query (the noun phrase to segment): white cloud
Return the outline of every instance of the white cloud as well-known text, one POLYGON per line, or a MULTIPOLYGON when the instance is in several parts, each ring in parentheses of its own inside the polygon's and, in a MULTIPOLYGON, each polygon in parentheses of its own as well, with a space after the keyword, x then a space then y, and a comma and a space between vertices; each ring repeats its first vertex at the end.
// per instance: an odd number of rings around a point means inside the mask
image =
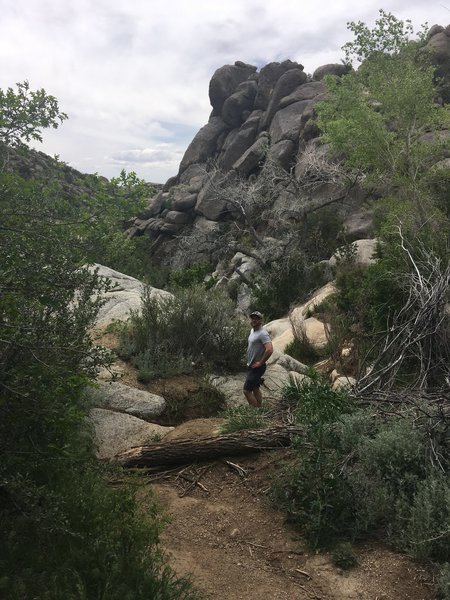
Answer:
MULTIPOLYGON (((229 0, 220 3, 209 0, 64 0, 2 0, 2 18, 0 22, 0 87, 4 88, 27 78, 33 88, 43 87, 59 99, 61 109, 68 113, 70 118, 58 131, 45 133, 42 149, 50 154, 59 154, 61 159, 81 170, 100 173, 109 177, 117 174, 114 158, 131 152, 128 164, 134 164, 139 175, 154 181, 162 181, 176 173, 180 157, 196 132, 207 120, 211 109, 208 97, 208 84, 213 72, 224 64, 240 60, 259 65, 288 58, 302 63, 308 73, 327 62, 338 62, 342 56, 340 46, 350 38, 345 24, 350 20, 362 20, 370 24, 377 18, 379 5, 375 1, 337 0, 319 13, 315 5, 297 0, 229 0), (172 158, 150 160, 150 151, 155 158, 165 145, 172 158)), ((449 21, 449 11, 441 4, 426 5, 418 0, 389 0, 383 7, 402 19, 411 18, 416 26, 425 21, 444 24, 449 21)))

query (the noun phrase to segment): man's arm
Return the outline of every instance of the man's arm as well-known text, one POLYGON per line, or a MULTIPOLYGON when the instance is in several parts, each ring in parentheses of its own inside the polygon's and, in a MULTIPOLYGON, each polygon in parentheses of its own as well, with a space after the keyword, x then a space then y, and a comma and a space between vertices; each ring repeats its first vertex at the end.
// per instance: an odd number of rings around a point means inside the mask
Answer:
POLYGON ((272 342, 266 342, 264 345, 264 353, 260 360, 256 361, 251 365, 253 368, 257 368, 263 365, 273 353, 273 346, 272 342))

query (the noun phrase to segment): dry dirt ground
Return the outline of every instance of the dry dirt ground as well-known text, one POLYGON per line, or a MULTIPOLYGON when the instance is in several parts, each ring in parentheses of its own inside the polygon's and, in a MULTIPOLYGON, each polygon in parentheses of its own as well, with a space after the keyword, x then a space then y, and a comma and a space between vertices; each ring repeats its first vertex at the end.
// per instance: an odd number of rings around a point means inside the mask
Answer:
POLYGON ((376 544, 367 544, 355 547, 360 565, 348 571, 342 571, 334 566, 329 553, 315 554, 307 549, 300 535, 285 522, 285 515, 271 506, 267 494, 271 474, 279 467, 286 451, 279 451, 230 460, 192 466, 176 472, 150 476, 151 484, 160 504, 170 516, 170 522, 163 533, 162 542, 170 558, 170 564, 179 575, 190 576, 194 584, 207 599, 254 600, 265 598, 272 600, 430 600, 434 597, 430 574, 404 556, 376 544))
MULTIPOLYGON (((285 522, 285 513, 274 508, 268 497, 271 476, 279 469, 289 450, 269 452, 190 466, 165 473, 149 475, 148 480, 159 503, 171 519, 162 536, 162 544, 176 573, 190 578, 206 599, 249 600, 402 600, 431 600, 435 598, 431 574, 405 556, 374 542, 356 547, 359 565, 348 571, 343 571, 334 566, 329 553, 314 554, 308 550, 300 534, 285 522)), ((158 393, 194 384, 189 377, 181 377, 169 382, 160 381, 147 386, 138 383, 134 369, 121 360, 115 364, 123 383, 158 393)), ((179 425, 165 440, 209 436, 217 432, 222 419, 196 419, 179 425)), ((116 339, 108 334, 100 337, 103 346, 114 348, 116 339)))

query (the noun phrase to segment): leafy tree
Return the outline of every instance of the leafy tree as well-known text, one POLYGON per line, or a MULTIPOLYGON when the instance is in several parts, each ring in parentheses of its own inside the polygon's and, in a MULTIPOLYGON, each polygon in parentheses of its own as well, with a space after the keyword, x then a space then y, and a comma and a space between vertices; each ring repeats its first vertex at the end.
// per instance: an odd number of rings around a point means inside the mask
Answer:
MULTIPOLYGON (((353 32, 355 39, 343 45, 343 49, 345 53, 347 63, 351 63, 352 59, 361 63, 367 59, 380 55, 391 55, 399 53, 409 44, 411 36, 414 34, 413 26, 410 20, 402 21, 398 19, 392 14, 380 9, 379 13, 380 17, 375 23, 375 27, 371 30, 361 21, 348 23, 348 29, 353 32)), ((423 40, 426 25, 423 25, 420 37, 423 40)))
POLYGON ((380 11, 381 17, 372 31, 362 23, 350 23, 349 27, 357 38, 344 46, 348 60, 355 58, 363 63, 358 69, 338 80, 328 77, 327 84, 329 99, 318 106, 318 122, 326 140, 330 142, 335 152, 344 157, 347 167, 362 172, 368 186, 376 186, 385 192, 389 190, 399 201, 407 199, 417 217, 416 221, 420 228, 430 216, 429 209, 434 207, 426 177, 430 167, 438 161, 442 151, 439 131, 450 124, 450 113, 448 107, 438 106, 435 101, 434 69, 419 51, 422 38, 412 43, 409 36, 413 32, 410 23, 405 24, 390 14, 380 11))
POLYGON ((64 113, 59 111, 58 101, 54 96, 48 95, 44 89, 31 91, 27 80, 16 84, 17 90, 9 87, 6 91, 0 90, 0 139, 9 146, 19 146, 31 141, 42 141, 42 130, 50 127, 56 129, 68 116, 64 113))

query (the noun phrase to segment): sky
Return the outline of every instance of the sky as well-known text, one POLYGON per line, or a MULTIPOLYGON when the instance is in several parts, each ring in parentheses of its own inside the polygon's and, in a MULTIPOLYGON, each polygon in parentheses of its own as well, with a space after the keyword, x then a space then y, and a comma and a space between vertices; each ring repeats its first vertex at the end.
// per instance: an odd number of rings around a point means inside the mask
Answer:
POLYGON ((0 88, 14 87, 17 82, 28 80, 32 89, 43 88, 58 99, 60 108, 70 117, 56 130, 44 130, 44 141, 35 148, 60 159, 83 173, 96 173, 110 178, 118 175, 122 169, 136 172, 140 178, 161 184, 176 173, 184 152, 197 132, 208 120, 211 110, 208 94, 209 82, 216 69, 239 60, 261 67, 270 62, 290 59, 301 63, 308 74, 323 64, 341 62, 343 44, 353 38, 347 27, 348 21, 362 21, 372 27, 381 8, 404 20, 411 19, 416 31, 422 23, 446 25, 450 22, 450 0, 386 0, 382 5, 380 0, 335 0, 327 4, 300 0, 118 0, 0 0, 0 88))

